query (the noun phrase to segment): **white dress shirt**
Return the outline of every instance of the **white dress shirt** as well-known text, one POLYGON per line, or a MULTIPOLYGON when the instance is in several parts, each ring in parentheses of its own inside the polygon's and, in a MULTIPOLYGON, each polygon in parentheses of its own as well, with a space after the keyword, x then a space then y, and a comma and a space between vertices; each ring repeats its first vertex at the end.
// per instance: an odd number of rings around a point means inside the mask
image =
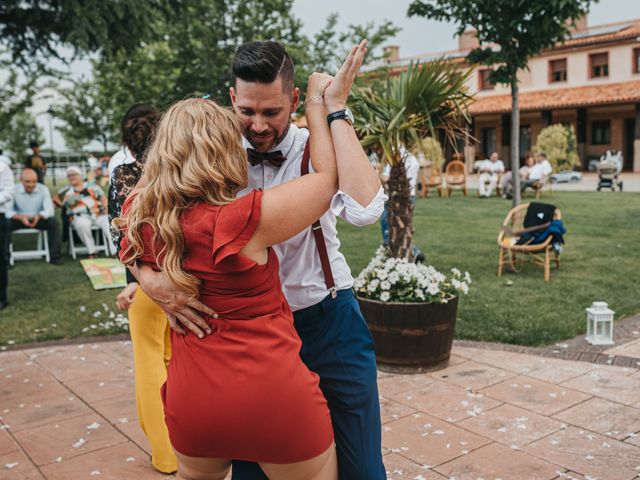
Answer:
POLYGON ((111 178, 116 167, 123 164, 128 164, 133 163, 136 161, 133 155, 126 146, 124 146, 114 154, 111 158, 108 165, 109 174, 109 178, 111 178))
POLYGON ((2 162, 9 166, 11 166, 12 163, 10 158, 4 155, 5 154, 0 154, 0 162, 2 162))
POLYGON ((502 160, 497 160, 494 162, 488 159, 483 161, 480 167, 480 171, 485 170, 488 171, 483 173, 495 174, 499 173, 503 173, 505 170, 504 164, 502 160))
POLYGON ((12 171, 4 162, 0 162, 0 213, 4 214, 9 211, 12 205, 14 190, 14 180, 12 171))
MULTIPOLYGON (((284 294, 292 310, 297 311, 319 303, 329 294, 324 278, 315 240, 310 227, 288 240, 273 247, 279 259, 280 265, 280 276, 284 294)), ((336 216, 339 216, 349 223, 360 226, 374 223, 382 213, 386 197, 381 189, 369 205, 363 207, 344 192, 338 191, 332 200, 330 209, 320 218, 336 288, 339 290, 352 288, 354 281, 349 267, 344 257, 339 251, 340 243, 337 237, 336 216)), ((288 159, 279 167, 275 167, 267 161, 255 166, 249 166, 248 179, 248 187, 239 193, 239 197, 255 189, 267 189, 300 177, 301 164, 305 146, 309 135, 308 130, 291 125, 286 136, 272 151, 280 151, 288 159)), ((250 148, 251 144, 243 138, 244 148, 250 148)), ((295 205, 290 214, 295 215, 295 205)), ((310 161, 309 169, 312 173, 313 169, 310 161)))
POLYGON ((551 174, 552 172, 552 168, 548 160, 544 160, 541 162, 536 164, 529 169, 529 173, 528 180, 539 180, 551 174))
POLYGON ((54 207, 49 190, 45 185, 37 183, 35 188, 31 193, 27 193, 22 183, 15 185, 14 199, 6 213, 7 218, 11 218, 17 214, 36 215, 40 215, 45 219, 54 217, 54 207))

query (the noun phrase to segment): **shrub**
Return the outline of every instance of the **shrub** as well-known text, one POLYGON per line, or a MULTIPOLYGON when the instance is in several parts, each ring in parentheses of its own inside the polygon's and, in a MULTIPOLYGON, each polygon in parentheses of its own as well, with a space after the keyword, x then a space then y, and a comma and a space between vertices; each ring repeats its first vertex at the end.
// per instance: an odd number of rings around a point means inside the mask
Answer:
MULTIPOLYGON (((439 141, 432 137, 425 137, 422 141, 422 145, 423 153, 425 161, 430 162, 434 169, 438 171, 441 170, 444 160, 444 155, 442 147, 439 141)), ((419 157, 419 152, 415 152, 419 157)))
POLYGON ((538 136, 534 149, 535 153, 544 152, 547 156, 548 160, 556 172, 573 170, 575 167, 580 165, 580 161, 577 151, 577 143, 575 133, 573 127, 560 124, 554 124, 543 129, 538 136))

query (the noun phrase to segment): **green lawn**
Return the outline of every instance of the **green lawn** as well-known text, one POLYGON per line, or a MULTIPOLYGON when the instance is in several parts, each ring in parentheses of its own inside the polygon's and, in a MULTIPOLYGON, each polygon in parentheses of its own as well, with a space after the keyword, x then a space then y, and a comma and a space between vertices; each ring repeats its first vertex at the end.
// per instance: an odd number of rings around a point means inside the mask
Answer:
MULTIPOLYGON (((418 200, 415 221, 417 243, 425 252, 430 263, 442 270, 458 267, 471 273, 473 280, 471 291, 460 303, 457 337, 461 338, 528 345, 542 345, 567 339, 584 332, 586 322, 584 309, 595 300, 607 301, 618 317, 640 313, 640 195, 629 193, 555 193, 553 198, 544 198, 560 207, 568 231, 560 272, 552 268, 551 281, 545 284, 541 268, 528 265, 522 273, 497 277, 497 233, 511 203, 495 198, 480 200, 472 194, 466 198, 457 193, 447 200, 436 197, 418 200)), ((119 329, 102 325, 117 313, 114 303, 117 290, 93 291, 78 262, 66 257, 64 266, 57 267, 34 261, 18 262, 10 272, 9 298, 12 305, 0 313, 0 345, 44 340, 116 333, 119 329)), ((341 222, 339 229, 345 255, 354 273, 360 272, 380 243, 379 225, 356 229, 341 222)))

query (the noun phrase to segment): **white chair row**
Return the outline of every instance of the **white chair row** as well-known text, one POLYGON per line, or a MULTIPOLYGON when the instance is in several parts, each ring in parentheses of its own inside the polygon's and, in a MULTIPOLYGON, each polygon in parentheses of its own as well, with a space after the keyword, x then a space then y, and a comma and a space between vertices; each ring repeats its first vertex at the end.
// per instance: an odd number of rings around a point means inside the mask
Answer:
MULTIPOLYGON (((27 260, 44 258, 46 262, 50 262, 50 253, 47 232, 36 229, 25 229, 14 230, 12 235, 18 235, 33 234, 37 235, 35 249, 18 250, 14 250, 13 241, 9 243, 10 265, 13 266, 16 260, 27 260)), ((85 255, 89 253, 87 247, 80 243, 76 245, 73 227, 69 226, 69 253, 74 260, 80 255, 85 255)), ((105 255, 109 256, 108 244, 108 240, 102 230, 97 226, 93 226, 91 229, 94 236, 96 247, 96 252, 104 252, 105 255)))
POLYGON ((47 232, 29 228, 29 229, 14 230, 13 235, 36 234, 37 238, 36 248, 33 250, 14 250, 13 243, 12 241, 9 246, 10 261, 10 265, 13 266, 16 260, 20 260, 39 259, 43 257, 48 263, 50 260, 50 255, 47 232))

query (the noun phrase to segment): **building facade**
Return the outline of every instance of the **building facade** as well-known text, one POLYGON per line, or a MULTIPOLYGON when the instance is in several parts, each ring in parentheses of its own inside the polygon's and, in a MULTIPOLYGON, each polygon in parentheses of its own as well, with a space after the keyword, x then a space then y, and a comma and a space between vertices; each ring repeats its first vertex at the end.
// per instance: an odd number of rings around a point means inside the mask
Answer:
MULTIPOLYGON (((519 72, 520 88, 520 158, 534 145, 538 135, 545 126, 560 123, 573 126, 576 133, 579 154, 583 170, 607 151, 623 152, 625 170, 640 172, 640 20, 588 27, 585 17, 577 25, 570 39, 542 52, 530 60, 527 70, 519 72)), ((492 151, 497 151, 504 161, 510 161, 511 94, 508 86, 491 84, 487 79, 489 71, 486 67, 475 67, 468 81, 469 91, 475 95, 475 101, 469 108, 472 119, 470 133, 477 140, 464 148, 465 161, 470 167, 474 160, 487 158, 492 151)), ((400 59, 397 47, 388 47, 387 63, 400 69, 411 61, 426 61, 443 56, 458 61, 465 67, 464 58, 471 49, 477 47, 477 41, 472 32, 460 36, 458 50, 425 55, 409 59, 400 59)))

